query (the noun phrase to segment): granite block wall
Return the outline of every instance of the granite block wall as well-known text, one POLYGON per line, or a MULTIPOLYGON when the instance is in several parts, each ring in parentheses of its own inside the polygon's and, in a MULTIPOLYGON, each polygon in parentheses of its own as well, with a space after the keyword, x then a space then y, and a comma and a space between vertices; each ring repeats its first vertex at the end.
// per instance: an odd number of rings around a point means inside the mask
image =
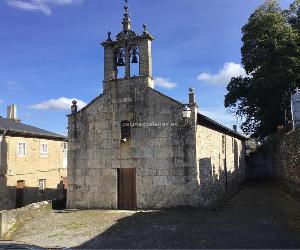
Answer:
POLYGON ((69 145, 68 160, 69 164, 68 175, 69 184, 68 197, 68 208, 117 208, 117 168, 136 168, 137 207, 145 209, 152 208, 161 208, 173 206, 197 206, 198 202, 195 157, 195 138, 192 132, 194 129, 193 124, 187 126, 182 123, 182 113, 183 105, 149 87, 150 78, 136 77, 127 80, 104 82, 105 87, 103 95, 98 98, 90 105, 75 115, 69 117, 69 145), (120 123, 125 120, 132 121, 131 138, 121 142, 121 130, 120 123))
POLYGON ((197 174, 199 186, 199 190, 200 202, 202 206, 209 206, 211 203, 223 198, 223 196, 227 196, 227 193, 234 192, 239 189, 245 178, 246 165, 245 160, 245 146, 243 141, 231 135, 225 134, 205 126, 199 125, 197 127, 197 174))

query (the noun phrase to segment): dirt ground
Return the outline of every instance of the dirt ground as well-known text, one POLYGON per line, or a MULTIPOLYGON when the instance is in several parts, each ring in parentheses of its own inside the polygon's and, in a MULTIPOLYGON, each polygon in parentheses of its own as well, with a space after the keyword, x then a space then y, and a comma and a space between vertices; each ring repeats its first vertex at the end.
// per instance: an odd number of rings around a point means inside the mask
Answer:
POLYGON ((124 211, 61 211, 42 214, 22 226, 14 235, 13 240, 48 248, 52 247, 83 248, 300 248, 300 202, 294 200, 285 193, 275 183, 259 184, 248 184, 242 191, 225 204, 222 208, 208 211, 202 210, 181 210, 136 212, 124 211))

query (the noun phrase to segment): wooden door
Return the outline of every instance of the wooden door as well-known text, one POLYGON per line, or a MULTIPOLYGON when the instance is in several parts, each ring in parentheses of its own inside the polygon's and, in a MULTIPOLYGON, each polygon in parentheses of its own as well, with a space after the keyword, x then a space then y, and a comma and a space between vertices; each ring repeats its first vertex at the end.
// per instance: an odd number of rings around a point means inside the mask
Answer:
POLYGON ((128 168, 124 169, 118 169, 118 209, 127 210, 134 210, 137 208, 136 201, 136 169, 128 168))
POLYGON ((16 198, 16 208, 21 208, 23 206, 24 198, 24 193, 25 181, 23 180, 19 180, 21 181, 17 181, 16 198))

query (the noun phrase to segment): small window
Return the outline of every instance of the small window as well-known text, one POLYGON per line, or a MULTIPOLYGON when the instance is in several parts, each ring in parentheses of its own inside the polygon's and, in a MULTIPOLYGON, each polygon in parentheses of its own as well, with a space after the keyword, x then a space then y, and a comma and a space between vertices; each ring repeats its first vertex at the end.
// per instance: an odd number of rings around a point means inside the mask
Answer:
POLYGON ((47 157, 48 155, 48 144, 44 143, 42 143, 40 149, 40 155, 43 157, 47 157))
POLYGON ((121 139, 126 139, 131 138, 131 129, 130 125, 131 125, 129 121, 124 121, 122 122, 121 123, 121 139))
POLYGON ((18 142, 17 145, 17 156, 20 157, 25 157, 26 155, 26 142, 18 142))
POLYGON ((226 142, 225 138, 226 140, 225 135, 222 135, 222 153, 225 154, 225 150, 226 144, 225 146, 226 142))
POLYGON ((39 184, 38 182, 39 186, 39 191, 44 192, 46 188, 46 179, 39 179, 39 184))

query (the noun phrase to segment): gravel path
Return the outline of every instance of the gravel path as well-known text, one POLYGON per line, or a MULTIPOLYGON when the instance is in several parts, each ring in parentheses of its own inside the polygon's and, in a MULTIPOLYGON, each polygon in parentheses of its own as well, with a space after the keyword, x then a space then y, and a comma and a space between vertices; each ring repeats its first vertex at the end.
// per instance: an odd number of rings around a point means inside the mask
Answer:
POLYGON ((56 212, 40 215, 30 221, 16 232, 13 240, 48 248, 52 247, 85 248, 300 248, 300 203, 293 200, 274 184, 251 184, 230 200, 223 208, 213 211, 193 210, 133 212, 125 211, 101 211, 97 210, 56 212))

